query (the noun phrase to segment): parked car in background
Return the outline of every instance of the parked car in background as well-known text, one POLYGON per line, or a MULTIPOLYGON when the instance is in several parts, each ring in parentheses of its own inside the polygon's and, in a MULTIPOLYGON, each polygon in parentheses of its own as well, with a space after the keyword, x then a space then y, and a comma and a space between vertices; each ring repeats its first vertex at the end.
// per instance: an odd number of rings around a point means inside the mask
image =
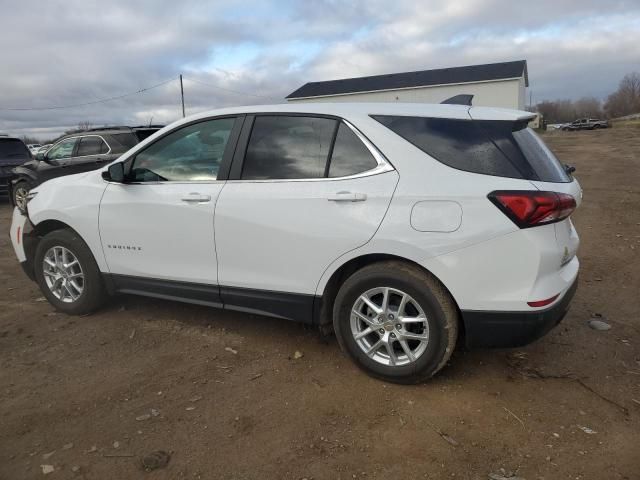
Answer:
POLYGON ((65 175, 73 174, 97 169, 111 162, 123 153, 163 127, 158 125, 146 127, 112 127, 98 128, 67 135, 61 138, 46 151, 39 150, 34 159, 14 169, 14 174, 10 185, 13 204, 19 207, 23 206, 29 190, 49 179, 65 175))
POLYGON ((41 152, 45 152, 53 145, 51 144, 45 144, 40 147, 36 153, 36 154, 41 152))
POLYGON ((5 197, 10 196, 10 191, 11 179, 14 175, 13 168, 31 160, 32 156, 28 148, 20 138, 0 134, 0 197, 5 197))
POLYGON ((338 103, 313 103, 230 108, 204 113, 178 121, 98 171, 54 179, 30 191, 26 208, 14 210, 10 236, 18 259, 53 307, 68 314, 84 315, 96 310, 116 291, 266 315, 308 323, 335 332, 340 346, 363 370, 376 377, 400 383, 421 382, 445 366, 458 342, 470 347, 517 347, 543 336, 564 317, 577 286, 579 239, 569 217, 583 198, 580 186, 527 124, 533 115, 528 112, 458 105, 338 103))
POLYGON ((560 128, 564 131, 583 130, 591 130, 605 128, 609 128, 609 124, 607 120, 603 120, 590 118, 581 118, 583 119, 578 119, 571 123, 565 124, 560 128))
POLYGON ((30 151, 32 155, 35 155, 41 147, 43 145, 39 144, 27 144, 27 146, 30 151))

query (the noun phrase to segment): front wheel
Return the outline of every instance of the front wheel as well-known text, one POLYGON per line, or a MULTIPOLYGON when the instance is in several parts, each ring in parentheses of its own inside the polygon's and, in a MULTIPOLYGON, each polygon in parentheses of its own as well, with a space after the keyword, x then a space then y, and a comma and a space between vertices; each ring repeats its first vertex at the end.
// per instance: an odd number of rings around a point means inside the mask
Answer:
POLYGON ((458 314, 454 301, 440 282, 428 273, 413 265, 395 261, 375 263, 363 268, 348 278, 342 286, 336 298, 333 315, 334 328, 341 348, 367 373, 377 378, 396 383, 418 383, 431 377, 445 365, 454 350, 458 329, 458 314))
POLYGON ((37 282, 42 292, 47 299, 57 310, 74 315, 81 315, 91 313, 101 306, 107 296, 100 271, 88 246, 73 230, 56 230, 45 235, 38 244, 34 258, 34 270, 37 282))
POLYGON ((27 197, 29 190, 28 185, 26 181, 20 181, 16 183, 13 189, 13 201, 14 205, 18 207, 21 211, 25 211, 25 209, 27 202, 27 197))

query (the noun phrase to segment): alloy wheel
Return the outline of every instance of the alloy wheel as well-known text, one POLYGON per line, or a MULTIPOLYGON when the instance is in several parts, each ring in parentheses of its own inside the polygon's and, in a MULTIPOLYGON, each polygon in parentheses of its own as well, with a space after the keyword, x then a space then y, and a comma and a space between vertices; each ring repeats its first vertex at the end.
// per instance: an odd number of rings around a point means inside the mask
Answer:
POLYGON ((378 287, 366 291, 357 298, 352 308, 350 322, 351 332, 358 347, 370 358, 376 362, 388 366, 401 366, 413 363, 425 353, 429 340, 429 326, 425 312, 416 300, 401 290, 389 287, 378 287))
POLYGON ((16 206, 23 212, 27 204, 27 200, 28 190, 24 187, 18 187, 14 193, 14 201, 16 206))
POLYGON ((84 273, 79 261, 73 253, 68 249, 62 246, 55 246, 48 249, 44 256, 42 265, 44 277, 47 286, 53 295, 62 302, 69 303, 73 303, 81 296, 84 289, 84 273))

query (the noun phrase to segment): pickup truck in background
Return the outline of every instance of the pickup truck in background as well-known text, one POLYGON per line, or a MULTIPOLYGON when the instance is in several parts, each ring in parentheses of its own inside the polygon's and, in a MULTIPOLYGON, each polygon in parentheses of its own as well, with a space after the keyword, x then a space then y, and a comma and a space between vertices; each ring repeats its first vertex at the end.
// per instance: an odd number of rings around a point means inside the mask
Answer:
POLYGON ((585 130, 591 130, 603 128, 609 128, 610 126, 607 120, 603 120, 590 118, 582 118, 566 124, 561 127, 562 131, 585 130))

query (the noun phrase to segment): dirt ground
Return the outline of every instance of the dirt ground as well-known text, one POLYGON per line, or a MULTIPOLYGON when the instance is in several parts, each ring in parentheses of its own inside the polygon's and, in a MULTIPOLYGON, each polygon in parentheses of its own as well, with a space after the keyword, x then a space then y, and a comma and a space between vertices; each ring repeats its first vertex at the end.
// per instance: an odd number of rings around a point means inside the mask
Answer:
POLYGON ((561 325, 530 347, 509 351, 458 351, 446 369, 429 383, 413 387, 386 384, 363 375, 339 350, 334 338, 323 342, 316 332, 289 322, 183 304, 133 297, 116 297, 108 308, 90 317, 71 317, 55 312, 19 268, 8 239, 9 205, 0 205, 0 332, 0 478, 173 479, 337 479, 370 478, 487 479, 491 473, 530 479, 640 479, 640 128, 617 128, 607 131, 547 134, 546 139, 562 161, 574 164, 584 191, 584 203, 573 218, 582 239, 580 286, 570 312, 561 325), (171 453, 167 468, 144 473, 140 458, 158 449, 171 453), (603 315, 613 328, 596 332, 586 324, 594 312, 603 315), (54 472, 43 475, 43 464, 53 466, 54 472))

